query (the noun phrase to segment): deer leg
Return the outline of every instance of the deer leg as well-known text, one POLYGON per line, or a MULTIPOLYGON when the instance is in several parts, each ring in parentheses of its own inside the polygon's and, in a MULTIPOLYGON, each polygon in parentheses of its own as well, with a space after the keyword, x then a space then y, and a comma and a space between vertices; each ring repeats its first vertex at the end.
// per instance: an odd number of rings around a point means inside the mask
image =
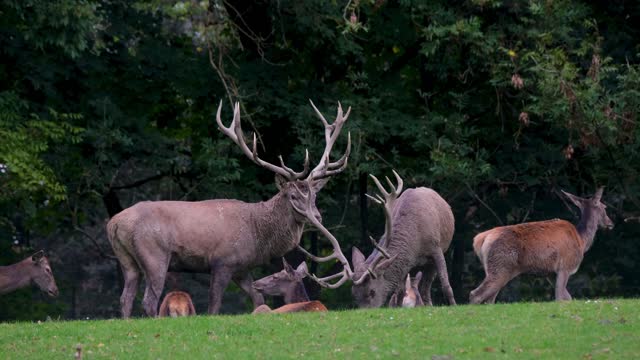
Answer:
POLYGON ((143 307, 147 316, 152 317, 157 317, 158 305, 162 293, 167 272, 166 273, 166 269, 155 272, 146 272, 145 277, 146 286, 143 301, 143 307))
POLYGON ((566 300, 570 300, 572 299, 571 295, 567 291, 566 287, 569 277, 569 273, 566 271, 558 271, 557 275, 556 282, 555 296, 557 301, 566 300))
POLYGON ((150 317, 156 317, 158 312, 158 304, 163 291, 164 286, 168 270, 170 255, 163 252, 163 250, 155 248, 147 248, 138 253, 138 258, 145 277, 145 290, 142 303, 145 313, 150 317))
POLYGON ((423 269, 423 278, 419 286, 420 290, 420 294, 425 304, 425 305, 432 306, 431 292, 431 288, 434 280, 437 274, 437 270, 434 264, 427 264, 423 269))
POLYGON ((496 300, 497 296, 499 293, 499 291, 495 291, 495 293, 490 297, 486 300, 486 303, 490 304, 494 304, 496 300))
POLYGON ((232 277, 232 271, 228 267, 216 264, 211 264, 211 273, 209 295, 209 299, 208 314, 217 314, 221 306, 223 294, 232 277))
POLYGON ((247 272, 241 275, 233 277, 233 281, 251 298, 255 309, 259 306, 264 304, 264 299, 261 293, 255 290, 252 285, 253 283, 253 279, 250 273, 247 272))
POLYGON ((443 292, 447 298, 450 305, 456 305, 452 289, 450 285, 447 271, 446 262, 443 254, 441 250, 439 250, 433 255, 433 259, 436 267, 443 292))
POLYGON ((140 276, 140 272, 136 264, 136 268, 127 268, 123 265, 121 266, 124 277, 124 286, 122 294, 120 298, 121 310, 123 318, 129 318, 131 314, 132 310, 133 302, 135 298, 138 288, 140 276))
POLYGON ((138 289, 141 272, 139 266, 134 257, 132 257, 128 251, 117 241, 113 241, 112 246, 120 264, 124 279, 124 287, 120 299, 121 311, 123 318, 129 318, 131 314, 134 300, 138 289))
POLYGON ((514 276, 503 276, 495 274, 489 273, 479 287, 472 291, 470 295, 470 303, 475 304, 484 303, 482 302, 490 303, 494 303, 497 296, 500 291, 514 276))

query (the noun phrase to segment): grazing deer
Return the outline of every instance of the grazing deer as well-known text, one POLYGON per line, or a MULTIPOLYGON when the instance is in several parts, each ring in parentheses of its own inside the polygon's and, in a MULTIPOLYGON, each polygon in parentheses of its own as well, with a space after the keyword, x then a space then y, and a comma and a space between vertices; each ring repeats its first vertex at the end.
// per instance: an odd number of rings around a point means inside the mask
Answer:
POLYGON ((6 294, 34 283, 44 292, 53 297, 57 297, 59 292, 47 258, 42 250, 15 264, 6 266, 0 266, 0 295, 6 294))
POLYGON ((579 224, 575 226, 567 221, 558 219, 497 227, 474 236, 473 247, 484 268, 486 277, 480 285, 470 293, 470 302, 476 304, 485 302, 494 303, 498 293, 510 280, 523 273, 557 273, 555 293, 556 300, 572 300, 566 288, 569 277, 577 271, 585 253, 593 243, 598 227, 613 228, 613 224, 606 213, 606 206, 600 202, 604 190, 601 186, 591 199, 586 199, 561 191, 581 212, 579 224))
POLYGON ((181 291, 173 291, 166 294, 160 306, 159 312, 158 316, 163 317, 178 317, 196 315, 196 312, 191 298, 189 294, 185 292, 181 291))
POLYGON ((299 302, 285 305, 278 308, 272 310, 270 307, 264 304, 256 308, 251 314, 272 313, 282 313, 305 312, 328 312, 327 308, 319 301, 307 301, 305 302, 299 302))
POLYGON ((284 303, 289 304, 299 302, 305 302, 310 300, 304 286, 303 280, 308 274, 307 266, 304 261, 295 269, 288 264, 283 257, 283 263, 284 269, 281 271, 257 280, 253 282, 253 288, 264 295, 276 296, 280 296, 284 297, 284 303))
POLYGON ((218 313, 224 291, 231 279, 250 296, 255 307, 264 303, 263 297, 252 288, 251 268, 266 263, 273 257, 280 257, 299 245, 304 225, 309 222, 324 234, 334 247, 333 259, 338 259, 344 267, 341 276, 350 276, 350 269, 337 241, 321 223, 321 216, 315 204, 316 195, 330 177, 344 171, 351 148, 350 134, 345 154, 334 163, 329 160, 331 151, 350 112, 350 107, 345 114, 339 103, 336 120, 330 125, 311 101, 312 106, 325 127, 325 149, 316 167, 309 172, 309 157, 307 151, 303 170, 299 173, 286 166, 280 156, 280 167, 258 158, 256 135, 254 134, 252 147, 247 145, 241 126, 239 104, 235 104, 233 119, 230 127, 224 127, 221 118, 222 101, 217 111, 216 121, 221 131, 238 145, 244 154, 256 164, 275 173, 279 192, 267 202, 253 203, 224 199, 195 202, 177 201, 151 201, 137 203, 114 216, 107 225, 108 238, 121 265, 124 278, 124 287, 121 297, 121 308, 123 317, 129 317, 141 275, 145 277, 146 286, 143 301, 144 310, 148 316, 155 316, 159 297, 163 290, 167 271, 210 273, 209 314, 218 313))
POLYGON ((404 279, 413 268, 420 268, 425 275, 421 283, 422 296, 428 305, 432 304, 430 293, 431 284, 438 273, 442 289, 450 304, 454 305, 455 301, 448 277, 444 253, 448 248, 452 240, 454 231, 454 218, 449 204, 434 190, 422 187, 402 191, 403 183, 399 175, 393 171, 398 184, 396 188, 387 177, 391 192, 387 192, 375 176, 371 176, 382 195, 368 196, 377 203, 383 205, 386 220, 385 233, 378 244, 372 237, 371 240, 376 248, 366 260, 360 250, 354 247, 352 253, 352 261, 354 267, 352 293, 359 307, 381 307, 387 300, 391 294, 400 290, 404 279))
POLYGON ((422 276, 422 272, 418 272, 414 278, 415 279, 411 279, 410 274, 408 274, 405 283, 405 288, 403 292, 398 292, 393 294, 389 302, 389 307, 399 307, 412 308, 418 306, 424 306, 424 303, 418 289, 422 276))

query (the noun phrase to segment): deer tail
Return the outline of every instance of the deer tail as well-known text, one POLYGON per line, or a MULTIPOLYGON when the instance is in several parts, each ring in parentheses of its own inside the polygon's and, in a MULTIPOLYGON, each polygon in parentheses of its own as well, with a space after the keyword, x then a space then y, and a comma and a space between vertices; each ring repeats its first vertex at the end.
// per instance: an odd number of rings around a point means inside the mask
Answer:
POLYGON ((492 230, 488 230, 477 235, 473 238, 473 248, 476 255, 484 265, 484 260, 483 262, 484 257, 482 253, 482 248, 484 244, 485 240, 487 236, 491 231, 492 230))
POLYGON ((107 229, 107 236, 111 244, 113 244, 115 239, 116 239, 116 235, 118 226, 117 222, 112 219, 112 220, 108 222, 106 227, 107 229))

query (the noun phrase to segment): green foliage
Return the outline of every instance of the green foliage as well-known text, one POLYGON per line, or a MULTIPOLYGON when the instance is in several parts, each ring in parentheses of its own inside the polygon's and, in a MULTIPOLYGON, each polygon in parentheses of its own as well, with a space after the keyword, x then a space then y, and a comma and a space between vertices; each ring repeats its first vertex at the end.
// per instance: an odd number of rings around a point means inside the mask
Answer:
POLYGON ((76 114, 59 114, 50 108, 48 116, 50 120, 46 120, 34 113, 30 113, 27 102, 19 98, 15 93, 3 92, 0 96, 0 136, 3 140, 0 144, 0 162, 3 166, 0 175, 3 179, 0 189, 0 197, 6 200, 38 194, 58 202, 65 198, 65 186, 58 181, 51 167, 41 157, 48 151, 51 142, 62 142, 79 143, 82 129, 70 125, 67 121, 82 118, 76 114))
MULTIPOLYGON (((638 21, 638 4, 561 1, 326 1, 139 1, 5 1, 0 22, 0 138, 0 218, 0 243, 9 244, 15 236, 65 255, 60 258, 86 259, 87 264, 103 263, 111 253, 103 231, 104 219, 140 200, 233 198, 258 202, 274 195, 273 174, 254 165, 217 128, 214 117, 219 101, 223 100, 222 120, 228 125, 232 117, 231 103, 239 99, 245 136, 257 131, 259 156, 276 164, 281 154, 289 167, 300 169, 306 148, 316 162, 324 146, 321 124, 307 102, 310 98, 331 122, 338 102, 353 110, 331 157, 336 159, 345 150, 347 130, 352 134, 352 151, 346 172, 333 178, 318 196, 324 220, 346 250, 355 245, 370 249, 366 235, 383 233, 382 210, 360 201, 361 192, 374 190, 370 181, 365 190, 359 180, 369 173, 384 177, 396 168, 408 186, 430 186, 442 194, 454 210, 458 227, 452 247, 466 254, 454 254, 452 281, 463 300, 481 279, 482 273, 469 241, 478 231, 499 225, 558 217, 575 220, 556 196, 559 188, 587 196, 598 185, 606 185, 605 200, 617 230, 610 234, 600 234, 572 282, 579 296, 637 296, 640 280, 634 269, 640 252, 635 243, 639 224, 622 220, 640 214, 640 145, 637 122, 640 106, 639 29, 628 25, 638 21)), ((61 276, 65 282, 100 283, 111 308, 116 308, 120 289, 113 266, 89 279, 79 278, 73 264, 61 263, 61 276)), ((547 279, 530 277, 516 283, 504 299, 545 299, 547 279)), ((331 304, 350 304, 350 295, 347 288, 321 294, 331 304)), ((331 251, 326 241, 319 239, 319 254, 331 251)), ((333 264, 320 265, 319 274, 331 273, 333 264)))
POLYGON ((13 41, 23 41, 31 46, 36 51, 44 52, 53 48, 61 50, 64 54, 76 59, 85 51, 89 49, 99 50, 101 42, 98 38, 98 33, 103 27, 99 2, 88 0, 53 0, 49 1, 31 0, 5 0, 0 14, 4 25, 11 25, 5 28, 11 36, 18 37, 13 41))

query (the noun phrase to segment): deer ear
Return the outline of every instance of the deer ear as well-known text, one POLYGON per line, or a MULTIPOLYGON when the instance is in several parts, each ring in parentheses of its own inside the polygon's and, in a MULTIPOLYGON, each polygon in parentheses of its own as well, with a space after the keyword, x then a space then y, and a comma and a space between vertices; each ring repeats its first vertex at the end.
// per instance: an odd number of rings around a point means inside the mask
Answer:
POLYGON ((421 271, 417 273, 412 282, 412 285, 417 288, 421 280, 422 276, 422 272, 421 271))
POLYGON ((283 264, 283 268, 285 271, 285 272, 293 274, 295 273, 295 271, 292 266, 288 263, 284 257, 282 258, 283 264))
POLYGON ((44 256, 45 255, 43 250, 41 250, 32 255, 32 261, 35 262, 39 262, 44 256))
POLYGON ((378 264, 375 268, 374 271, 378 276, 382 275, 382 273, 388 269, 391 264, 395 261, 398 255, 399 254, 395 254, 395 255, 388 259, 386 259, 378 264))
POLYGON ((409 290, 410 289, 412 285, 411 283, 411 279, 410 274, 407 274, 407 277, 405 283, 405 290, 409 290))
POLYGON ((318 192, 325 186, 329 179, 330 178, 326 178, 322 179, 316 180, 311 181, 311 187, 313 191, 317 193, 318 192))
POLYGON ((302 261, 298 266, 295 271, 296 274, 302 278, 306 277, 308 274, 308 270, 307 265, 305 261, 302 261))
POLYGON ((285 189, 285 186, 288 181, 286 178, 281 175, 277 174, 275 176, 275 182, 278 189, 278 190, 283 191, 281 190, 285 189))
POLYGON ((579 197, 564 191, 565 190, 561 190, 562 194, 576 206, 581 209, 583 208, 583 202, 586 200, 584 199, 579 197))
POLYGON ((365 262, 365 258, 361 251, 356 247, 352 247, 352 261, 354 268, 355 269, 360 267, 363 266, 364 262, 365 262))

